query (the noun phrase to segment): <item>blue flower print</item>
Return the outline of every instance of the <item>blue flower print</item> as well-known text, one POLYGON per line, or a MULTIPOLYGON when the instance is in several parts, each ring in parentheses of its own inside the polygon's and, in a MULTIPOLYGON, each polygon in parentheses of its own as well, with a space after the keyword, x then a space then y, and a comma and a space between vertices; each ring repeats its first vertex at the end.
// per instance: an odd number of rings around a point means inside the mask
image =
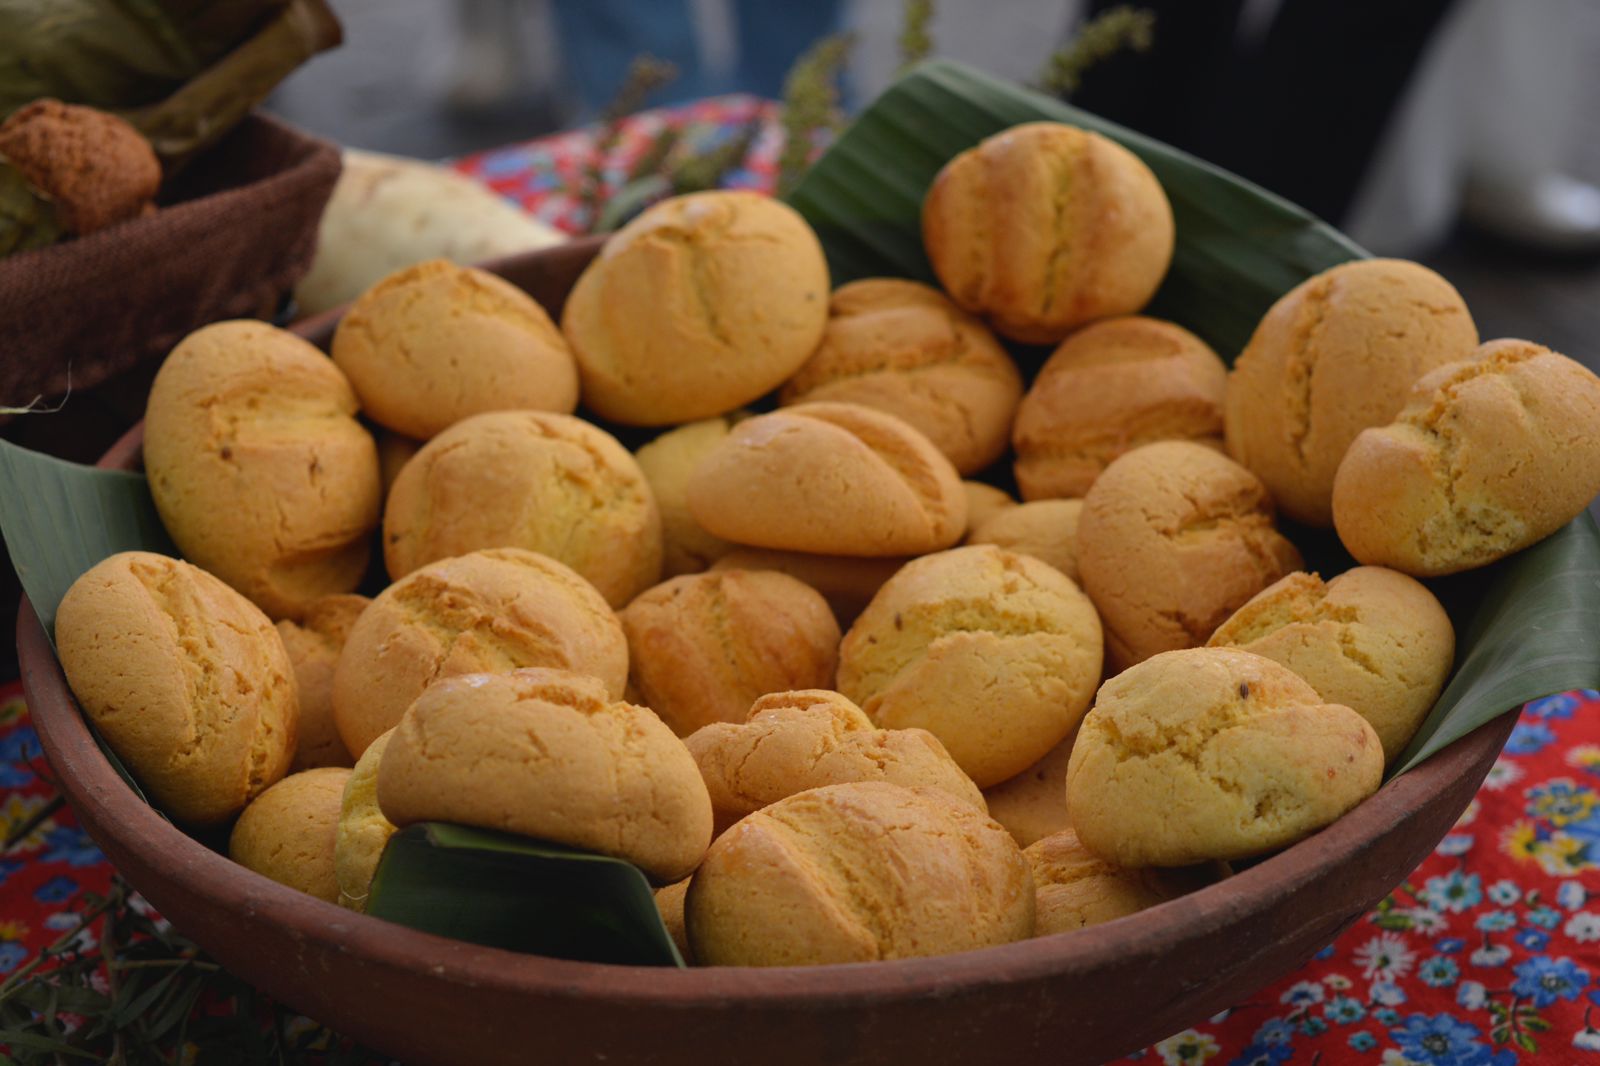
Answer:
POLYGON ((1584 906, 1588 899, 1588 892, 1581 883, 1574 881, 1566 881, 1559 886, 1556 893, 1556 900, 1559 906, 1568 910, 1576 910, 1584 906))
POLYGON ((1463 874, 1459 869, 1445 876, 1428 878, 1421 895, 1433 910, 1454 913, 1461 913, 1479 905, 1483 897, 1480 877, 1476 874, 1463 874))
POLYGON ((1319 983, 1310 981, 1301 981, 1292 986, 1280 996, 1280 1003, 1295 1006, 1307 1006, 1323 1002, 1325 995, 1324 987, 1319 983))
POLYGON ((96 865, 104 861, 102 852, 78 826, 60 826, 53 829, 46 835, 45 842, 46 851, 41 858, 45 862, 65 862, 74 867, 86 867, 96 865))
POLYGON ((1253 1043, 1265 1045, 1286 1044, 1291 1043, 1295 1032, 1293 1025, 1281 1018, 1271 1018, 1256 1031, 1253 1043))
POLYGON ((1255 1043, 1244 1048, 1240 1055, 1229 1062, 1228 1066, 1278 1066, 1293 1055, 1293 1048, 1286 1044, 1265 1044, 1255 1043))
POLYGON ((1540 906, 1526 913, 1525 920, 1531 924, 1547 930, 1553 930, 1562 922, 1561 912, 1549 906, 1540 906))
POLYGON ((29 952, 21 943, 13 941, 0 942, 0 974, 9 973, 28 958, 29 952))
POLYGON ((1511 958, 1511 950, 1509 946, 1502 944, 1486 944, 1482 947, 1475 950, 1469 955, 1469 960, 1474 967, 1493 968, 1504 965, 1511 958))
POLYGON ((1390 1008, 1385 1007, 1373 1011, 1373 1017, 1382 1024, 1387 1026, 1391 1026, 1397 1023, 1399 1019, 1398 1012, 1390 1008))
POLYGON ((0 859, 0 885, 3 885, 11 875, 23 868, 23 862, 0 859))
POLYGON ((1435 949, 1442 954, 1456 954, 1462 951, 1466 945, 1466 941, 1461 938, 1442 938, 1435 943, 1435 949))
POLYGON ((1563 694, 1532 701, 1525 706, 1524 711, 1530 717, 1546 720, 1562 720, 1571 718, 1578 705, 1578 701, 1571 696, 1563 694))
POLYGON ((1405 992, 1397 984, 1390 982, 1375 982, 1370 988, 1370 998, 1374 1003, 1389 1007, 1397 1006, 1405 1002, 1407 998, 1405 992))
POLYGON ((1521 890, 1515 883, 1507 879, 1502 879, 1489 886, 1487 890, 1488 898, 1494 903, 1503 907, 1513 905, 1521 900, 1521 890))
POLYGON ((1376 1045, 1376 1038, 1372 1033, 1362 1030, 1351 1034, 1348 1039, 1349 1046, 1354 1050, 1363 1052, 1372 1050, 1376 1045))
POLYGON ((1569 778, 1551 779, 1526 791, 1527 801, 1526 813, 1534 817, 1548 820, 1551 825, 1562 827, 1586 823, 1595 812, 1600 799, 1593 790, 1581 787, 1569 778))
POLYGON ((1474 923, 1475 928, 1487 932, 1502 932, 1514 928, 1516 924, 1515 916, 1512 912, 1501 910, 1499 911, 1488 911, 1478 915, 1474 923))
POLYGON ((1331 957, 1335 954, 1336 944, 1329 944, 1317 952, 1312 958, 1316 960, 1324 960, 1331 957))
POLYGON ((36 733, 31 727, 23 726, 0 738, 0 788, 14 789, 26 786, 36 778, 28 765, 29 761, 39 757, 41 752, 36 733))
POLYGON ((1446 987, 1454 983, 1459 975, 1459 968, 1454 960, 1443 956, 1435 956, 1424 961, 1419 969, 1418 974, 1423 983, 1431 987, 1446 987))
POLYGON ((1539 930, 1533 929, 1524 929, 1515 934, 1514 939, 1518 945, 1529 951, 1543 951, 1549 943, 1549 935, 1539 930))
POLYGON ((1363 1019, 1366 1013, 1365 1007, 1356 999, 1345 996, 1339 996, 1332 999, 1324 1008, 1324 1016, 1330 1021, 1340 1024, 1352 1024, 1363 1019))
POLYGON ((1456 998, 1457 1004, 1469 1010, 1475 1010, 1483 1008, 1488 1000, 1486 987, 1482 983, 1474 981, 1464 981, 1458 988, 1456 998))
POLYGON ((1519 722, 1514 728, 1504 750, 1509 754, 1516 755, 1535 754, 1556 741, 1555 735, 1549 727, 1542 722, 1519 722))
POLYGON ((1422 1066, 1510 1066, 1517 1061, 1515 1054, 1506 1049, 1492 1054, 1489 1047, 1478 1039, 1480 1030, 1447 1014, 1434 1015, 1414 1014, 1407 1018, 1403 1027, 1391 1030, 1391 1035, 1407 1059, 1422 1066))
POLYGON ((1516 977, 1511 990, 1518 996, 1530 1000, 1536 1007, 1544 1008, 1560 1000, 1573 1001, 1589 983, 1589 973, 1565 957, 1555 958, 1539 955, 1513 967, 1516 977))
POLYGON ((1328 1027, 1326 1022, 1322 1018, 1314 1016, 1308 1016, 1300 1024, 1300 1031, 1306 1035, 1314 1037, 1326 1032, 1328 1027))
POLYGON ((1470 834, 1452 834, 1443 838, 1435 849, 1440 856, 1453 857, 1464 855, 1471 850, 1475 842, 1474 836, 1470 834))
POLYGON ((65 876, 58 876, 50 879, 39 886, 34 893, 34 899, 42 903, 56 903, 63 902, 71 898, 78 890, 78 884, 70 878, 65 876))

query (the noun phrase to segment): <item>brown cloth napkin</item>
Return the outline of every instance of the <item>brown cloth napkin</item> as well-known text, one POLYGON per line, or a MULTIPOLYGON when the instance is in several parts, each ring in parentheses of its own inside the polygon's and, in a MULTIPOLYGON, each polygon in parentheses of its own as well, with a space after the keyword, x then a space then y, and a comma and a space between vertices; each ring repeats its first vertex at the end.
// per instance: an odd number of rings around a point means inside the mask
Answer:
POLYGON ((157 212, 85 237, 0 259, 0 406, 21 407, 39 396, 49 399, 95 385, 146 360, 159 360, 186 334, 207 323, 237 317, 269 317, 308 268, 314 252, 320 217, 340 170, 340 155, 334 146, 257 113, 167 183, 157 212))

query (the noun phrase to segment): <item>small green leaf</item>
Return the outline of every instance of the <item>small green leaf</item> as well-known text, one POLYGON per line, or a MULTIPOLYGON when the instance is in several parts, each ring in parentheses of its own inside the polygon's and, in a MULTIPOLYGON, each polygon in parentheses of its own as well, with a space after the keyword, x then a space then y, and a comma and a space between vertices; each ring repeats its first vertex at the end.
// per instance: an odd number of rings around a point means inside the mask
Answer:
POLYGON ((0 1030, 0 1042, 10 1045, 13 1051, 20 1048, 42 1051, 93 1061, 100 1061, 102 1056, 92 1052, 86 1051, 62 1040, 43 1036, 32 1032, 14 1029, 0 1030))
POLYGON ((662 922, 647 879, 635 866, 618 859, 582 852, 510 834, 443 823, 423 823, 402 829, 390 839, 372 883, 367 914, 424 931, 509 950, 562 958, 644 965, 684 966, 662 922))

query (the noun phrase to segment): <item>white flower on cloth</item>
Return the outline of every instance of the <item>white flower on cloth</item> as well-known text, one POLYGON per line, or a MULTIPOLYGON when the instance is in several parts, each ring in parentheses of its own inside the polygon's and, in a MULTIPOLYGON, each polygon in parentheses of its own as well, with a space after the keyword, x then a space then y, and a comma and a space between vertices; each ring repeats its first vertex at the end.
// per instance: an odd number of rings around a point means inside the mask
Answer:
POLYGON ((1509 960, 1511 953, 1510 947, 1505 945, 1492 945, 1487 943, 1482 947, 1472 952, 1469 958, 1472 965, 1480 967, 1489 968, 1502 966, 1509 960))
POLYGON ((1427 935, 1443 931, 1448 924, 1442 915, 1427 907, 1397 908, 1393 913, 1409 919, 1411 931, 1427 935))
POLYGON ((1411 969, 1417 957, 1402 937, 1389 933, 1383 933, 1355 950, 1352 955, 1353 961, 1362 967, 1363 976, 1370 980, 1389 980, 1405 976, 1411 969))
POLYGON ((1513 882, 1507 879, 1502 879, 1489 886, 1487 893, 1491 901, 1501 906, 1510 906, 1520 901, 1522 896, 1520 888, 1513 882))
POLYGON ((1525 775, 1522 768, 1514 763, 1502 757, 1498 759, 1491 767, 1484 781, 1484 787, 1492 791, 1502 791, 1519 780, 1525 775))
POLYGON ((1408 1058, 1397 1049, 1391 1048, 1384 1051, 1381 1061, 1382 1066, 1423 1066, 1408 1058))
POLYGON ((1592 943, 1600 940, 1600 916, 1592 912, 1582 911, 1573 915, 1564 925, 1563 932, 1572 939, 1580 943, 1592 943))
POLYGON ((1488 999, 1486 987, 1482 983, 1474 981, 1464 981, 1458 986, 1456 999, 1458 1005, 1468 1010, 1476 1010, 1481 1008, 1487 1003, 1488 999))
POLYGON ((1323 987, 1319 982, 1301 981, 1292 986, 1280 996, 1280 1003, 1301 1006, 1320 1003, 1324 1000, 1325 992, 1323 987))
POLYGON ((1160 1056, 1164 1066, 1190 1066, 1204 1062, 1218 1054, 1220 1049, 1213 1036, 1191 1029, 1186 1029, 1155 1044, 1154 1049, 1160 1056))
POLYGON ((1587 891, 1581 883, 1576 881, 1565 881, 1558 888, 1556 894, 1556 901, 1563 908, 1569 910, 1576 910, 1581 907, 1587 902, 1588 896, 1587 891))

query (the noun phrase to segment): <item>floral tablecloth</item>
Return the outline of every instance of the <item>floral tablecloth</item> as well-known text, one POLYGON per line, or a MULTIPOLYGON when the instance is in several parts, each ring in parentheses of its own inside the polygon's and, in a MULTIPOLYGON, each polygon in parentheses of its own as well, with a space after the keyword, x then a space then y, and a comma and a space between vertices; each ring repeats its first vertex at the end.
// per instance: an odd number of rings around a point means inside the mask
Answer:
MULTIPOLYGON (((1298 972, 1223 1013, 1129 1058, 1142 1063, 1274 1066, 1285 1062, 1387 1066, 1502 1066, 1531 1063, 1600 1063, 1600 883, 1600 692, 1576 692, 1530 703, 1480 793, 1451 833, 1403 885, 1298 972)), ((113 870, 67 809, 47 809, 54 795, 17 687, 0 685, 0 825, 6 838, 33 823, 0 857, 0 979, 79 924, 76 911, 89 894, 105 895, 113 870)), ((455 165, 559 227, 579 233, 588 225, 592 201, 582 194, 586 174, 594 165, 595 131, 584 130, 463 158, 455 165)), ((676 126, 712 143, 755 120, 766 124, 745 164, 725 174, 724 185, 771 189, 779 143, 772 105, 749 97, 728 97, 639 116, 625 124, 598 170, 609 188, 622 183, 666 127, 676 126)), ((330 1046, 330 1037, 305 1026, 309 1062, 330 1046)))

